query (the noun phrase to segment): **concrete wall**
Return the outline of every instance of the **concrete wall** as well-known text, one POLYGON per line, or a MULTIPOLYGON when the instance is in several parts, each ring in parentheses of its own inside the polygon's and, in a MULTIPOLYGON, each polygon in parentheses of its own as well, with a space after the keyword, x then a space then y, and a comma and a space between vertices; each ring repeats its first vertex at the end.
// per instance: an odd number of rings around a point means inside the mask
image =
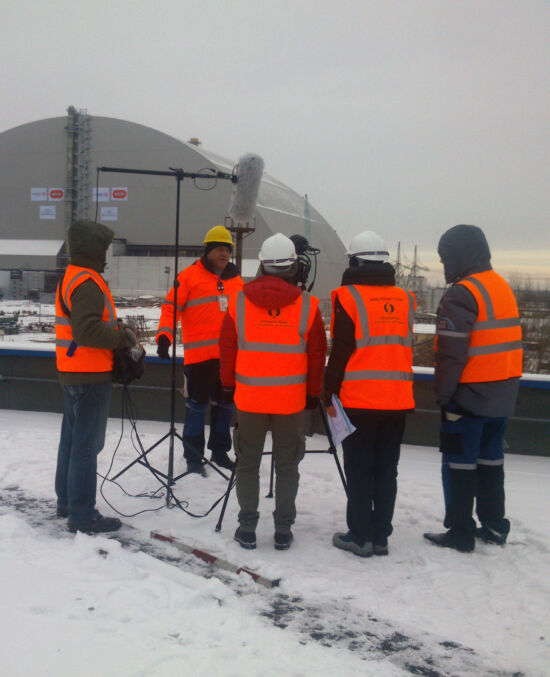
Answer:
MULTIPOLYGON (((0 351, 0 408, 39 411, 63 412, 62 392, 57 380, 54 354, 50 351, 14 350, 3 347, 0 351)), ((531 378, 522 380, 516 411, 509 422, 506 441, 510 453, 550 456, 550 378, 531 378)), ((148 357, 145 375, 129 388, 140 420, 169 420, 171 365, 155 357, 148 357)), ((422 373, 415 374, 414 388, 417 407, 415 414, 408 417, 404 443, 419 445, 438 446, 439 411, 434 399, 431 388, 433 376, 424 369, 422 373)), ((119 417, 121 413, 121 388, 115 386, 110 415, 119 417)), ((176 399, 176 421, 183 422, 185 414, 184 400, 178 391, 176 399)), ((322 423, 318 415, 309 420, 310 431, 323 432, 322 423)), ((179 363, 178 369, 177 388, 183 387, 182 367, 179 363)))

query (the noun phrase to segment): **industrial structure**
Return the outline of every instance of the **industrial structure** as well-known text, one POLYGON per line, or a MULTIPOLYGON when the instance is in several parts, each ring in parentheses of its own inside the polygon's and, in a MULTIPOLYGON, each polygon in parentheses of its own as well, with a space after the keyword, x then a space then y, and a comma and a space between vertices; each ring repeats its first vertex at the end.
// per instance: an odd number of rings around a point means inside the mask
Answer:
MULTIPOLYGON (((104 172, 96 173, 99 166, 163 171, 178 167, 189 173, 207 168, 230 173, 237 162, 203 149, 198 138, 184 142, 154 129, 124 120, 90 115, 85 111, 69 107, 66 116, 39 120, 0 133, 0 288, 5 296, 23 298, 53 293, 59 272, 66 262, 65 236, 70 224, 79 219, 97 220, 112 227, 116 237, 106 276, 115 295, 164 295, 173 278, 176 201, 176 181, 168 177, 104 172)), ((305 235, 313 246, 320 249, 318 278, 313 291, 320 298, 328 300, 332 289, 338 286, 346 263, 345 248, 335 231, 306 199, 268 174, 263 174, 252 231, 243 240, 243 277, 252 277, 256 272, 259 247, 265 238, 276 232, 305 235)), ((180 218, 180 270, 202 252, 202 236, 211 226, 219 223, 229 225, 227 214, 232 186, 231 181, 195 181, 186 179, 182 183, 180 218)))

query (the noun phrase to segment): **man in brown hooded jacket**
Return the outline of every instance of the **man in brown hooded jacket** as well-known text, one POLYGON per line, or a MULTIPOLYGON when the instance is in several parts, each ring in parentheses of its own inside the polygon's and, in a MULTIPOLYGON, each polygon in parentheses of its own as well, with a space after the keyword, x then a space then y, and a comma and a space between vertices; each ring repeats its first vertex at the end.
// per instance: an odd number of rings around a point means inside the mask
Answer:
POLYGON ((68 527, 71 532, 82 531, 90 533, 112 531, 120 528, 121 520, 103 516, 95 509, 97 457, 104 445, 112 382, 113 353, 115 349, 128 347, 137 343, 135 334, 117 322, 113 299, 101 274, 105 268, 107 250, 114 236, 113 230, 101 224, 80 220, 72 225, 68 233, 70 263, 59 283, 56 298, 56 355, 60 382, 64 392, 64 411, 58 452, 55 485, 57 497, 57 516, 69 518, 68 527))

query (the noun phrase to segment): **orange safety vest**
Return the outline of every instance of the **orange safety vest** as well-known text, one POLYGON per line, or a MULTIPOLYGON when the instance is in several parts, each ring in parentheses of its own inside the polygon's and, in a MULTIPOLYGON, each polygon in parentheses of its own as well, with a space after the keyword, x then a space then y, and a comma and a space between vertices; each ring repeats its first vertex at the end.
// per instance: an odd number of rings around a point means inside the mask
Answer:
MULTIPOLYGON (((228 306, 228 298, 241 290, 244 284, 240 276, 223 280, 205 268, 203 262, 199 260, 183 270, 178 276, 179 286, 177 292, 177 321, 181 321, 185 364, 191 364, 211 359, 219 359, 219 336, 223 319, 228 306)), ((173 343, 173 324, 174 290, 172 289, 166 297, 166 303, 163 303, 156 340, 163 334, 173 343)))
MULTIPOLYGON (((354 323, 356 348, 347 363, 339 397, 345 407, 364 409, 387 410, 404 410, 414 408, 412 357, 414 315, 416 303, 413 293, 394 286, 346 285, 332 291, 333 308, 337 298, 354 323)), ((331 330, 333 331, 334 311, 331 330)))
POLYGON ((497 381, 522 376, 522 332, 517 304, 512 290, 506 281, 492 269, 484 272, 473 274, 457 283, 466 287, 475 298, 478 306, 478 314, 470 338, 467 361, 460 378, 459 383, 470 383, 497 381))
POLYGON ((269 309, 259 307, 246 298, 242 290, 236 296, 231 298, 228 312, 234 321, 238 338, 238 347, 235 371, 235 404, 238 409, 247 412, 279 414, 293 414, 305 409, 308 374, 307 339, 318 308, 318 299, 304 292, 291 303, 280 308, 269 309))
POLYGON ((87 346, 78 346, 73 337, 70 315, 66 314, 60 299, 60 294, 66 307, 71 311, 72 307, 71 297, 76 288, 85 281, 92 279, 99 287, 103 293, 105 302, 101 321, 106 323, 114 329, 118 329, 115 305, 108 286, 100 274, 91 269, 76 266, 71 264, 67 267, 61 285, 58 289, 56 296, 56 319, 55 323, 56 337, 56 349, 57 369, 62 372, 111 372, 113 367, 113 351, 109 349, 96 348, 87 346))

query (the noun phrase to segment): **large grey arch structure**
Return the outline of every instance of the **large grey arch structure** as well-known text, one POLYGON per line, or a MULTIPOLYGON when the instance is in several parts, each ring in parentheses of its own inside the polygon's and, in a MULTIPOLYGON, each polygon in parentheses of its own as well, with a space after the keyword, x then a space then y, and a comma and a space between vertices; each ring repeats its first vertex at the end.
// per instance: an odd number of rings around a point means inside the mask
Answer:
MULTIPOLYGON (((51 255, 52 241, 63 242, 67 228, 76 217, 95 219, 96 204, 93 199, 97 166, 163 170, 174 166, 193 173, 209 166, 230 173, 236 162, 143 125, 119 119, 89 115, 84 111, 77 112, 71 106, 67 116, 43 119, 16 127, 0 134, 0 269, 53 269, 56 263, 51 255), (63 200, 55 201, 49 193, 44 197, 30 190, 39 189, 63 189, 63 200), (41 257, 35 249, 30 255, 29 241, 50 242, 50 247, 43 247, 41 257)), ((344 246, 335 231, 314 207, 309 204, 309 220, 306 219, 305 198, 268 174, 263 174, 256 211, 255 232, 243 241, 243 259, 255 259, 262 241, 273 233, 310 235, 311 244, 321 250, 318 275, 313 293, 327 300, 332 289, 338 286, 346 261, 344 246)), ((98 186, 110 189, 122 187, 127 189, 127 199, 100 202, 98 206, 117 210, 117 220, 108 223, 125 244, 118 251, 122 255, 117 263, 123 267, 124 247, 144 250, 172 246, 174 241, 176 194, 176 179, 163 177, 101 172, 98 186)), ((213 225, 225 222, 232 186, 230 181, 219 181, 212 191, 200 191, 187 179, 182 182, 182 204, 180 214, 180 242, 185 245, 200 245, 205 231, 213 225)), ((148 256, 159 259, 159 266, 164 263, 164 257, 148 256)), ((158 291, 159 284, 152 285, 151 293, 158 291)), ((146 292, 142 283, 134 287, 146 292)))

